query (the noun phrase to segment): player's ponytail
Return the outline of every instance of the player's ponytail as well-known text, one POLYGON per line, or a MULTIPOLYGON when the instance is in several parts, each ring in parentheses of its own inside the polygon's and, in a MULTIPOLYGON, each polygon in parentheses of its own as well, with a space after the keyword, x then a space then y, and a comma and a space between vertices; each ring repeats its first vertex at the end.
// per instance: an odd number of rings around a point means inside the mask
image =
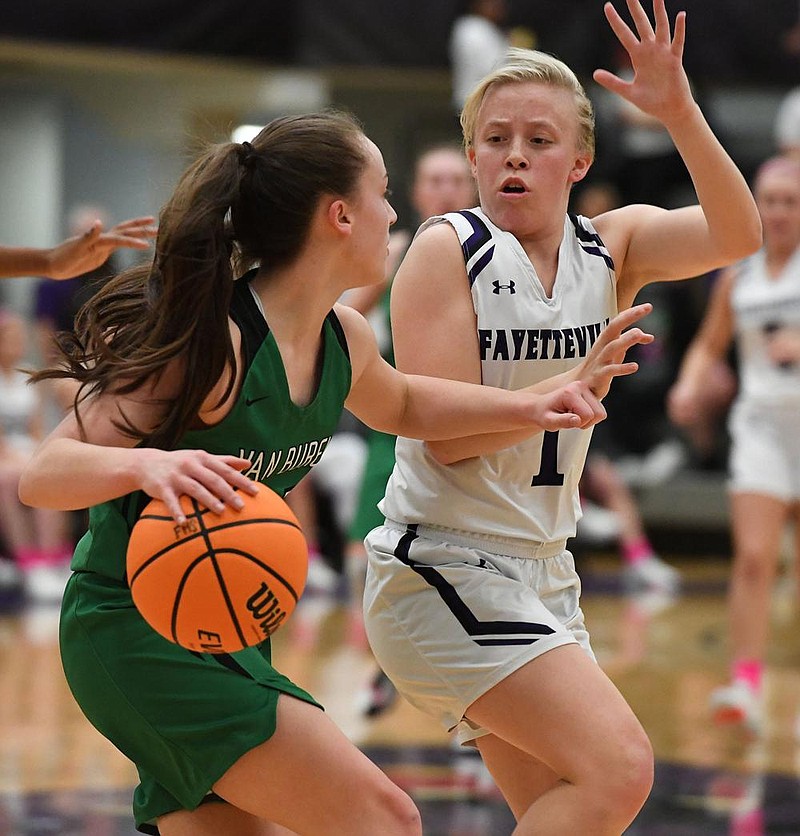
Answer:
MULTIPOLYGON (((117 425, 131 436, 152 446, 172 447, 196 420, 201 408, 226 369, 235 365, 228 320, 234 273, 254 265, 268 273, 294 261, 306 244, 314 212, 323 194, 348 196, 354 191, 366 161, 365 139, 358 123, 346 114, 324 113, 275 119, 249 143, 228 143, 212 147, 185 172, 161 214, 153 264, 135 267, 110 280, 79 312, 74 333, 61 334, 59 343, 65 362, 60 366, 35 373, 31 379, 72 378, 80 383, 75 403, 95 392, 131 393, 160 376, 174 360, 183 379, 174 398, 161 404, 163 418, 152 428, 136 426, 121 413, 117 425)), ((232 373, 220 404, 229 396, 236 376, 232 373)))
POLYGON ((69 376, 81 383, 74 404, 95 392, 112 391, 123 395, 138 389, 148 380, 157 379, 169 363, 179 357, 184 380, 179 396, 161 404, 163 417, 154 428, 137 427, 121 414, 117 425, 128 434, 151 445, 169 447, 185 432, 224 370, 234 360, 227 318, 233 286, 231 258, 233 247, 228 218, 231 204, 238 194, 242 171, 238 145, 230 143, 212 148, 182 175, 175 192, 161 211, 153 264, 133 267, 112 279, 82 307, 76 318, 74 333, 59 334, 59 344, 67 366, 33 374, 33 380, 69 376))

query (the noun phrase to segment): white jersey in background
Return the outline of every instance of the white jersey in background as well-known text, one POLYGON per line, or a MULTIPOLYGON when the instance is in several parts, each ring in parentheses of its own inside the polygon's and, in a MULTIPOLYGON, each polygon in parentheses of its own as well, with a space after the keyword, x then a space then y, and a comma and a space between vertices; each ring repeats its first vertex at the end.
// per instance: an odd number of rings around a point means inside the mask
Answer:
POLYGON ((20 371, 14 370, 0 375, 0 432, 3 442, 19 452, 30 454, 38 443, 30 434, 32 419, 38 408, 38 396, 35 387, 28 385, 28 375, 20 371))
MULTIPOLYGON (((525 251, 514 235, 495 226, 479 208, 428 219, 420 231, 435 223, 450 223, 457 233, 463 250, 477 321, 477 336, 481 357, 482 384, 513 390, 524 388, 571 369, 584 358, 600 332, 617 312, 615 272, 610 256, 588 219, 569 215, 565 222, 552 298, 548 298, 525 251)), ((573 429, 541 433, 512 447, 450 465, 437 464, 423 442, 399 437, 396 449, 396 463, 380 508, 388 520, 403 524, 416 524, 506 542, 504 553, 513 554, 513 541, 520 540, 521 553, 527 553, 526 544, 562 541, 574 535, 581 514, 577 490, 592 431, 573 429)))
POLYGON ((740 382, 738 400, 756 403, 764 407, 800 406, 800 363, 794 363, 781 366, 770 359, 768 348, 770 339, 777 330, 783 327, 800 330, 800 250, 795 251, 778 277, 771 278, 767 271, 763 249, 737 264, 731 299, 736 327, 740 382))

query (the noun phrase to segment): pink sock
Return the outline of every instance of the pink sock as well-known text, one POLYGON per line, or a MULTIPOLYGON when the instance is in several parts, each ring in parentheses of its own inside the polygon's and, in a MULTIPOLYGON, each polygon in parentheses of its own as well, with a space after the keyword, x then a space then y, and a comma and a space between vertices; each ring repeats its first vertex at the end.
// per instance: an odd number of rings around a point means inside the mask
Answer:
POLYGON ((763 808, 758 807, 745 813, 734 814, 731 818, 729 832, 731 836, 755 836, 766 833, 765 826, 765 816, 763 808))
POLYGON ((70 562, 73 550, 72 545, 68 543, 64 543, 56 547, 41 550, 42 562, 49 566, 62 566, 70 562))
POLYGON ((20 547, 15 554, 15 561, 20 569, 24 571, 37 566, 45 565, 45 561, 43 553, 39 549, 32 547, 20 547))
POLYGON ((644 537, 623 543, 621 549, 624 562, 630 565, 635 564, 653 555, 653 550, 648 538, 644 537))
POLYGON ((732 668, 732 672, 734 681, 745 681, 754 692, 759 692, 761 687, 763 668, 763 664, 760 660, 746 659, 742 659, 734 662, 732 668))

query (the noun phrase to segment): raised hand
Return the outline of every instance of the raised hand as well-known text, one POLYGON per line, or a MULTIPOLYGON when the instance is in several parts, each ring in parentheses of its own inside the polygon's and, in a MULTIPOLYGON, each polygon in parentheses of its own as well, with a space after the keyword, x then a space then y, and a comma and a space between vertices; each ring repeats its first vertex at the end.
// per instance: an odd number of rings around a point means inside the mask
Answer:
POLYGON ((579 368, 578 380, 586 383, 597 398, 602 399, 608 393, 613 377, 630 375, 638 370, 638 363, 625 361, 626 352, 635 344, 649 344, 654 340, 654 336, 637 328, 629 327, 652 311, 652 304, 644 303, 625 310, 612 319, 596 340, 591 350, 579 368))
POLYGON ((121 247, 140 249, 146 249, 157 232, 152 215, 122 221, 107 232, 103 232, 102 224, 98 219, 85 233, 68 239, 48 252, 46 274, 49 278, 65 279, 88 272, 102 265, 114 250, 121 247))
POLYGON ((634 75, 633 81, 626 81, 604 69, 597 69, 592 76, 597 83, 620 96, 669 127, 671 121, 679 119, 691 109, 694 103, 688 79, 682 63, 685 38, 686 14, 682 11, 677 14, 672 35, 664 0, 653 0, 655 30, 639 0, 626 0, 636 29, 636 34, 630 29, 610 2, 604 5, 605 16, 620 43, 629 55, 634 75))

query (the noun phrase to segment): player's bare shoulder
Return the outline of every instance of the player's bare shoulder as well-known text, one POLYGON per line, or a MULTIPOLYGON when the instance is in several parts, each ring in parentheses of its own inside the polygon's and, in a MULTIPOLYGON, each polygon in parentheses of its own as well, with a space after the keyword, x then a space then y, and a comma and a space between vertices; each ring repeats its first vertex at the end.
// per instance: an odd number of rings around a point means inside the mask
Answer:
POLYGON ((362 314, 346 304, 338 303, 334 307, 334 311, 343 329, 351 362, 353 380, 358 379, 365 366, 379 356, 379 352, 376 339, 371 326, 362 314))
POLYGON ((418 232, 411 244, 405 257, 397 272, 393 287, 393 297, 408 290, 416 295, 433 293, 446 295, 448 291, 462 285, 465 268, 462 251, 457 232, 451 224, 445 221, 441 221, 426 226, 418 232))

